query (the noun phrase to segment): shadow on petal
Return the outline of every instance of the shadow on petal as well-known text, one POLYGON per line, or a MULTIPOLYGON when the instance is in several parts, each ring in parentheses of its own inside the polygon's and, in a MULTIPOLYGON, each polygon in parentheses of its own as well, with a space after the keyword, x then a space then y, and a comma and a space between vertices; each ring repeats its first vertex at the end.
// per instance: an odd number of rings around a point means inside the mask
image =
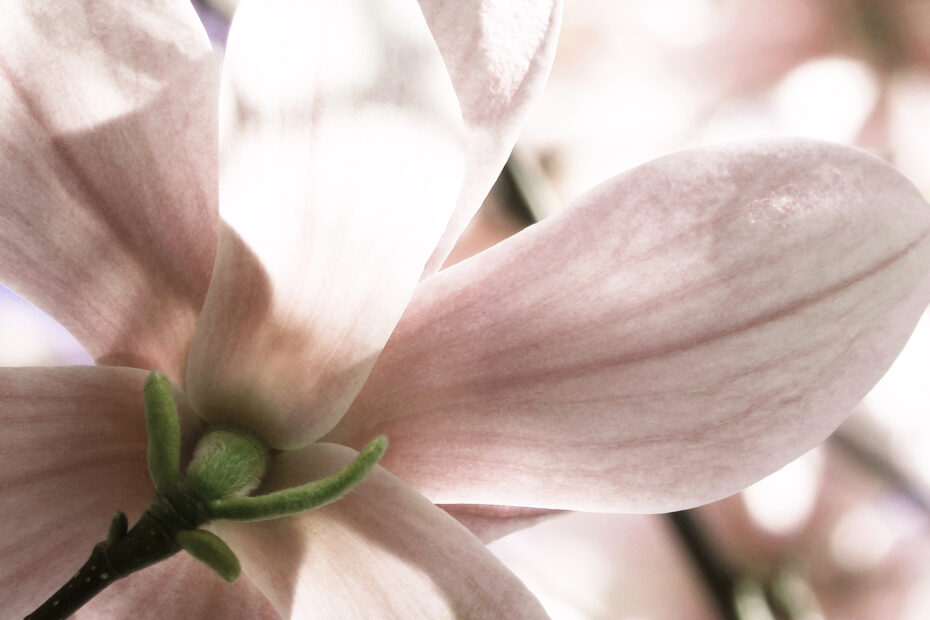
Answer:
MULTIPOLYGON (((189 50, 161 49, 177 69, 164 79, 165 56, 138 53, 136 47, 116 45, 109 60, 139 80, 138 92, 113 92, 114 85, 83 82, 68 88, 99 88, 94 96, 110 103, 112 110, 101 118, 85 119, 82 114, 64 115, 55 96, 41 90, 0 59, 0 84, 10 88, 9 116, 17 122, 1 146, 0 178, 5 179, 0 254, 1 276, 15 289, 64 324, 101 364, 163 369, 174 381, 182 381, 194 324, 204 299, 215 252, 216 196, 216 77, 212 58, 190 59, 189 50)), ((92 111, 102 115, 106 104, 92 111)))

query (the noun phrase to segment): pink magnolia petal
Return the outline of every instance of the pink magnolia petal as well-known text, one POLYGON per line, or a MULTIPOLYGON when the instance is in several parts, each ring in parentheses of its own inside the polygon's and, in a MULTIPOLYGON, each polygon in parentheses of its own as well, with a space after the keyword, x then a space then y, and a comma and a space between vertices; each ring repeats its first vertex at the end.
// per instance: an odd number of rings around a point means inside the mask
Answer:
POLYGON ((212 268, 215 248, 217 71, 209 43, 188 0, 73 3, 41 3, 13 0, 0 8, 4 34, 0 41, 0 266, 0 279, 52 315, 75 335, 99 362, 160 369, 178 381, 183 375, 187 350, 212 268))
POLYGON ((184 552, 180 552, 171 558, 127 577, 108 588, 82 608, 75 616, 75 620, 109 620, 127 618, 135 620, 200 620, 211 619, 234 620, 278 620, 279 616, 266 598, 247 577, 242 576, 233 584, 227 583, 210 569, 184 552))
MULTIPOLYGON (((546 617, 538 602, 513 575, 464 528, 407 485, 379 467, 342 500, 299 516, 257 523, 218 522, 215 527, 239 555, 244 571, 270 599, 282 618, 306 618, 322 614, 334 618, 525 618, 546 617)), ((278 455, 267 489, 291 486, 334 473, 354 457, 355 452, 342 446, 317 444, 300 451, 278 455)))
POLYGON ((66 368, 0 369, 0 557, 0 591, 3 595, 5 617, 23 617, 58 589, 86 560, 94 545, 104 538, 115 510, 123 510, 132 520, 138 517, 151 500, 154 492, 146 468, 146 441, 142 395, 145 373, 134 369, 102 367, 74 367, 66 368))
POLYGON ((356 445, 381 432, 392 440, 384 465, 437 502, 506 504, 584 510, 665 511, 702 503, 730 494, 775 469, 825 438, 883 373, 902 346, 928 299, 930 208, 906 179, 882 162, 858 150, 815 142, 790 140, 686 151, 648 163, 595 188, 568 210, 422 283, 366 386, 341 424, 327 439, 356 445))
POLYGON ((509 534, 528 528, 556 516, 566 514, 565 511, 508 506, 499 506, 468 504, 447 504, 438 506, 451 515, 484 543, 490 543, 509 534))
POLYGON ((465 175, 455 210, 424 271, 426 277, 439 270, 456 241, 480 206, 510 154, 524 120, 542 91, 553 62, 561 19, 561 0, 462 0, 455 2, 436 0, 420 0, 420 5, 441 52, 459 100, 466 128, 467 160, 465 175))
POLYGON ((229 225, 221 234, 215 271, 191 354, 188 392, 199 412, 207 418, 247 427, 278 449, 305 445, 331 428, 353 400, 406 304, 454 205, 463 169, 461 116, 439 54, 415 2, 277 0, 246 2, 239 7, 231 31, 224 70, 224 96, 231 100, 221 133, 221 213, 229 225))

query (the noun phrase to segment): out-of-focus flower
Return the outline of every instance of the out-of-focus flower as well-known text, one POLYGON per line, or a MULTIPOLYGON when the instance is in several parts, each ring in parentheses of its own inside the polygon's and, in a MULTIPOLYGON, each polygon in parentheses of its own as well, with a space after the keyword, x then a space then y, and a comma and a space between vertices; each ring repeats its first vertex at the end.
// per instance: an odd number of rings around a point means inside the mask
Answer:
POLYGON ((558 2, 245 2, 237 12, 218 89, 211 50, 188 2, 73 5, 13 2, 0 9, 12 34, 0 43, 0 179, 0 278, 56 317, 85 345, 100 367, 0 370, 0 490, 3 590, 16 583, 13 613, 28 611, 74 568, 115 508, 141 509, 148 499, 140 393, 144 369, 160 367, 188 397, 187 434, 197 435, 201 421, 244 427, 278 450, 265 490, 317 478, 347 461, 370 437, 384 432, 392 442, 383 464, 349 496, 316 512, 262 524, 216 525, 242 560, 246 578, 229 590, 183 557, 131 577, 92 603, 101 614, 138 615, 157 596, 159 616, 459 615, 523 617, 543 611, 521 584, 473 536, 431 503, 517 506, 497 516, 527 518, 521 507, 601 511, 665 511, 699 504, 733 493, 824 439, 890 364, 927 301, 930 210, 907 180, 882 162, 857 150, 811 141, 779 141, 679 152, 621 175, 581 197, 572 208, 457 266, 436 273, 497 174, 549 68, 558 24, 558 2))
POLYGON ((613 173, 619 167, 636 165, 667 151, 727 140, 779 135, 799 135, 860 145, 896 164, 925 194, 930 193, 928 100, 930 93, 930 5, 922 0, 790 0, 774 3, 763 0, 657 0, 653 2, 580 0, 567 6, 560 49, 546 94, 528 122, 522 141, 542 157, 561 195, 568 197, 613 173))
POLYGON ((673 532, 662 519, 652 515, 618 515, 573 513, 548 520, 534 527, 491 543, 488 547, 509 566, 540 599, 550 616, 562 620, 581 620, 591 618, 686 618, 692 620, 716 620, 715 611, 693 569, 681 553, 673 532))

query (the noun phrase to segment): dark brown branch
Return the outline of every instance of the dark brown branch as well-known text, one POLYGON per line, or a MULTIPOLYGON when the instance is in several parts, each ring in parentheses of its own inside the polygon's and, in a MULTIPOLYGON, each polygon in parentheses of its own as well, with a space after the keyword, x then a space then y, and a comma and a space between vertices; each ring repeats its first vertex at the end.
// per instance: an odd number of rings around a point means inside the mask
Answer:
POLYGON ((693 516, 692 511, 685 510, 671 513, 666 515, 700 575, 713 600, 722 619, 727 620, 741 620, 736 608, 736 581, 732 573, 723 563, 715 552, 693 516))
POLYGON ((26 620, 61 620, 73 614, 82 606, 112 583, 125 576, 168 558, 180 550, 171 533, 147 511, 129 531, 117 539, 100 542, 94 548, 89 558, 75 575, 34 612, 26 616, 26 620))

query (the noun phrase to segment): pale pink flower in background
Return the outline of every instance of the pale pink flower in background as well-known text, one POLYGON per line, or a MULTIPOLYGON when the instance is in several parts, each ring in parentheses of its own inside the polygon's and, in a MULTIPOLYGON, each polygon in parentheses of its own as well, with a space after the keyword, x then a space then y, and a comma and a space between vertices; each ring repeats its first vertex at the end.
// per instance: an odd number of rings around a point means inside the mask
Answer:
MULTIPOLYGON (((8 35, 0 43, 0 279, 66 325, 101 366, 0 370, 0 584, 15 615, 35 607, 79 565, 117 507, 137 516, 152 494, 145 466, 141 387, 146 368, 164 369, 190 401, 184 426, 191 437, 204 420, 244 426, 278 450, 266 489, 330 473, 377 433, 392 440, 383 465, 344 500, 305 515, 258 524, 216 525, 242 560, 245 577, 232 588, 183 556, 119 582, 85 608, 90 616, 179 617, 429 616, 532 617, 544 613, 523 585, 437 503, 619 512, 671 511, 725 497, 770 472, 825 438, 889 366, 928 300, 930 210, 910 183, 891 167, 860 151, 813 141, 776 141, 681 152, 630 171, 584 194, 568 210, 455 267, 436 273, 495 178, 549 69, 559 22, 559 2, 244 2, 230 36, 221 87, 208 41, 189 3, 180 0, 126 5, 107 1, 84 6, 12 1, 0 9, 8 35)), ((501 525, 491 518, 470 523, 485 538, 501 525)))
POLYGON ((543 161, 558 194, 566 199, 619 169, 636 165, 666 152, 728 140, 780 135, 801 135, 862 146, 894 163, 927 195, 930 191, 930 118, 930 4, 921 0, 722 0, 656 0, 652 2, 579 0, 566 6, 559 50, 547 91, 526 124, 520 143, 543 161))
POLYGON ((728 564, 751 571, 762 582, 789 576, 808 590, 809 600, 797 591, 787 598, 812 614, 819 611, 820 617, 865 620, 876 618, 914 619, 926 617, 930 607, 926 596, 927 586, 930 581, 930 541, 926 534, 927 509, 876 473, 867 461, 855 458, 838 442, 827 443, 818 458, 816 500, 805 515, 789 529, 777 530, 770 526, 762 527, 752 504, 741 497, 733 497, 699 509, 701 520, 728 564))
POLYGON ((719 616, 695 570, 683 553, 674 531, 666 520, 654 515, 593 514, 577 512, 554 518, 491 543, 489 547, 538 597, 552 618, 570 620, 625 618, 719 620, 719 616))

